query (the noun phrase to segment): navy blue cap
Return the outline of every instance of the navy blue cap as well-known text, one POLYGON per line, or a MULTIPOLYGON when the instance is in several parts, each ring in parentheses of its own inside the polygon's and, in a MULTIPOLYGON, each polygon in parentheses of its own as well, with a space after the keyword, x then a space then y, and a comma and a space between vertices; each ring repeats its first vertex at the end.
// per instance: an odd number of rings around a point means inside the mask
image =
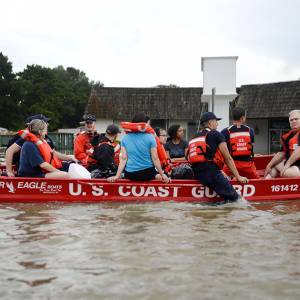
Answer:
POLYGON ((110 134, 114 134, 112 135, 116 134, 121 133, 121 132, 118 126, 114 124, 111 124, 110 126, 109 124, 106 130, 107 133, 110 134))
POLYGON ((41 120, 48 123, 51 119, 42 114, 35 114, 37 115, 33 115, 28 117, 27 118, 25 121, 26 124, 31 122, 31 121, 36 119, 41 120))
POLYGON ((217 117, 216 116, 213 112, 206 112, 204 113, 203 113, 200 119, 200 124, 204 124, 202 123, 207 122, 211 120, 216 120, 218 121, 222 119, 217 117))
POLYGON ((96 118, 95 115, 91 114, 87 114, 83 119, 85 121, 89 121, 96 122, 96 118))

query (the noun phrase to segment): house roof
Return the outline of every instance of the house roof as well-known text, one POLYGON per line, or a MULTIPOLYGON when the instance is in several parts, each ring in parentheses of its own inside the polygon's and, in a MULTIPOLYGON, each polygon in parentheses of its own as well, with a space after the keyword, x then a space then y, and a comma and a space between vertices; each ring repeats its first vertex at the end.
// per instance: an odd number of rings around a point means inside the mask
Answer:
POLYGON ((122 88, 102 87, 92 90, 86 109, 86 113, 91 113, 95 114, 97 118, 111 118, 117 120, 130 120, 138 112, 144 111, 152 119, 169 119, 178 120, 182 119, 191 120, 197 120, 203 112, 207 111, 207 103, 201 103, 202 88, 122 88))
POLYGON ((247 112, 247 118, 270 118, 287 117, 288 113, 292 110, 296 109, 300 109, 300 80, 295 81, 281 82, 264 84, 248 85, 244 85, 240 88, 238 97, 235 101, 236 105, 245 108, 247 112))

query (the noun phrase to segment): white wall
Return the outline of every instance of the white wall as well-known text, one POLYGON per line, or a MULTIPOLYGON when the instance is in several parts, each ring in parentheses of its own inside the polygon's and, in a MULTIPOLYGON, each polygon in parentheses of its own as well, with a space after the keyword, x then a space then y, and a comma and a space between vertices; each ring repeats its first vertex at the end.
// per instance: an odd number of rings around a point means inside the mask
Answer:
POLYGON ((213 110, 215 114, 218 118, 222 118, 223 119, 219 121, 219 125, 218 130, 220 131, 224 128, 229 126, 230 124, 229 120, 230 118, 229 112, 230 102, 236 97, 236 93, 232 95, 216 95, 214 98, 214 109, 212 109, 211 95, 203 95, 201 101, 203 102, 207 102, 208 104, 208 111, 212 111, 213 110))
POLYGON ((212 88, 216 88, 216 94, 223 95, 232 94, 236 94, 236 66, 237 56, 231 56, 229 57, 202 57, 203 84, 203 94, 211 94, 212 88))
POLYGON ((234 56, 228 57, 203 57, 202 60, 203 82, 203 94, 201 98, 202 102, 208 102, 208 111, 213 111, 218 117, 223 119, 219 121, 219 130, 228 126, 229 126, 229 104, 236 96, 236 62, 238 57, 234 56), (212 89, 215 89, 214 95, 214 105, 212 105, 212 89))
MULTIPOLYGON (((104 133, 106 130, 107 126, 113 123, 113 120, 111 119, 97 119, 96 122, 96 130, 100 133, 104 133)), ((119 125, 118 123, 117 125, 119 125)))

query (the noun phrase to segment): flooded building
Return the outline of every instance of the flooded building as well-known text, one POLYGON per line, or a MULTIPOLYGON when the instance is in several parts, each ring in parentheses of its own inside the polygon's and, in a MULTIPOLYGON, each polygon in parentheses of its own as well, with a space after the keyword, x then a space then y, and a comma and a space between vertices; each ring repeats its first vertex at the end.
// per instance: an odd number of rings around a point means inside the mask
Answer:
POLYGON ((289 130, 288 114, 291 110, 300 109, 300 80, 295 81, 262 84, 244 85, 238 91, 238 96, 233 103, 234 105, 243 107, 247 112, 248 125, 255 129, 254 130, 256 135, 255 152, 258 153, 272 153, 277 152, 280 148, 280 136, 289 130))
MULTIPOLYGON (((133 115, 139 111, 143 111, 148 114, 152 120, 153 127, 157 127, 167 128, 173 124, 181 124, 185 130, 186 138, 190 138, 196 131, 199 125, 199 118, 202 113, 208 110, 208 104, 201 101, 203 90, 201 87, 185 88, 173 88, 169 87, 155 88, 117 88, 103 87, 91 92, 90 98, 86 107, 86 112, 94 113, 97 118, 97 127, 99 131, 104 131, 107 125, 113 122, 118 123, 124 120, 129 122, 133 115)), ((240 106, 246 109, 247 115, 248 125, 254 129, 256 135, 255 152, 264 154, 277 152, 280 148, 280 138, 281 134, 289 130, 288 112, 294 109, 300 109, 300 80, 294 81, 262 84, 244 85, 237 89, 237 98, 231 103, 231 107, 236 106, 240 106)))
POLYGON ((188 138, 195 134, 199 125, 199 119, 202 113, 207 111, 207 103, 201 103, 202 88, 180 88, 172 87, 150 88, 120 88, 102 87, 97 89, 92 90, 86 109, 86 113, 92 113, 96 115, 97 121, 96 126, 99 131, 105 131, 106 126, 111 123, 115 123, 119 124, 122 121, 130 121, 137 112, 145 112, 151 119, 152 127, 156 127, 167 128, 174 124, 179 124, 184 128, 186 137, 188 138))

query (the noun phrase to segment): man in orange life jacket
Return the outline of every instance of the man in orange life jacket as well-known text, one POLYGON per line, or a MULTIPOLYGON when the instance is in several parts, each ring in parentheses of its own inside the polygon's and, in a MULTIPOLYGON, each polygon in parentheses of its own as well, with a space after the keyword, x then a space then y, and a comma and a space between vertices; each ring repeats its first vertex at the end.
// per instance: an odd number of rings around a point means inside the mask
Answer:
POLYGON ((121 147, 116 141, 119 133, 121 132, 118 126, 114 124, 109 124, 106 129, 106 132, 96 136, 91 140, 91 144, 92 144, 94 148, 93 157, 96 161, 96 163, 89 166, 89 171, 94 171, 92 173, 92 177, 96 178, 113 176, 116 174, 118 167, 117 163, 115 160, 117 155, 119 155, 121 147))
POLYGON ((91 157, 93 153, 93 146, 91 145, 91 141, 97 133, 96 130, 96 118, 95 116, 91 114, 87 114, 84 119, 85 123, 85 130, 79 133, 76 137, 74 141, 74 154, 76 159, 80 161, 82 165, 86 167, 91 164, 97 162, 91 157))
POLYGON ((300 176, 300 114, 300 110, 294 110, 289 113, 289 119, 291 130, 281 136, 281 151, 276 154, 272 159, 267 166, 265 170, 265 177, 268 179, 278 177, 296 177, 300 176))
POLYGON ((248 182, 247 178, 240 176, 234 164, 234 162, 228 151, 224 136, 216 130, 218 126, 218 121, 221 118, 217 118, 213 112, 206 112, 201 117, 200 122, 203 128, 189 143, 188 154, 188 160, 191 164, 193 169, 195 178, 199 180, 202 184, 211 188, 226 202, 233 202, 238 200, 239 196, 228 180, 221 172, 214 161, 214 157, 218 149, 223 156, 225 162, 238 181, 242 183, 248 182))
POLYGON ((41 120, 35 119, 28 124, 28 128, 29 132, 23 131, 25 141, 21 149, 20 161, 20 165, 18 174, 22 177, 34 177, 57 178, 69 178, 68 173, 60 170, 62 167, 61 159, 72 160, 73 157, 58 153, 52 150, 51 148, 44 138, 47 131, 47 123, 41 120))
MULTIPOLYGON (((259 179, 254 162, 253 143, 254 145, 254 133, 253 129, 245 125, 246 119, 246 113, 244 109, 240 107, 235 107, 232 112, 233 120, 233 125, 222 130, 221 132, 224 136, 226 140, 229 151, 231 155, 234 160, 235 165, 240 175, 244 176, 250 179, 259 179)), ((230 176, 233 175, 227 165, 224 165, 223 170, 224 173, 230 176)))

